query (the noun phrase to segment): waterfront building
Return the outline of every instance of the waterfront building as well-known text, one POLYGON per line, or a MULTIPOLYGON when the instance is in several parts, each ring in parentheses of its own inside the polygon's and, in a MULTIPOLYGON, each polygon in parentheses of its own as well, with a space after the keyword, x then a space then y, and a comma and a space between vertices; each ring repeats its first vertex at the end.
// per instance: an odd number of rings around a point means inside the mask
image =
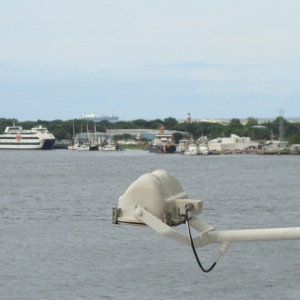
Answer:
POLYGON ((214 152, 238 151, 243 151, 251 149, 255 149, 258 148, 258 143, 256 142, 251 141, 250 137, 240 137, 237 135, 233 134, 232 133, 230 137, 217 138, 212 140, 208 142, 208 145, 209 151, 214 152))

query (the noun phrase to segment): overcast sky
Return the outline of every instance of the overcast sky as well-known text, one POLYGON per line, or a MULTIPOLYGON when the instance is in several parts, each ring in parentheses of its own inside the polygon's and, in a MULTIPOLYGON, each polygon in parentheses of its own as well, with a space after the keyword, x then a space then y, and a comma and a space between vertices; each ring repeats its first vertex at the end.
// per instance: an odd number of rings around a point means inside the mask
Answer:
POLYGON ((79 118, 79 114, 92 113, 98 116, 105 114, 116 114, 123 120, 164 118, 173 117, 183 120, 189 111, 193 118, 274 118, 284 111, 284 117, 300 117, 300 0, 186 0, 33 0, 0 0, 0 118, 16 118, 21 121, 42 119, 46 120, 79 118))

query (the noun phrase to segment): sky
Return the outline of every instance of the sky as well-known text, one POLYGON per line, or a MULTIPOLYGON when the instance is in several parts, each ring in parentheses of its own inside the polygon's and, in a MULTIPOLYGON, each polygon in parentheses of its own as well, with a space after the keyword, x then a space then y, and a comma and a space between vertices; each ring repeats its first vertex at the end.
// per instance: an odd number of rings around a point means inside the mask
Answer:
POLYGON ((112 114, 119 116, 120 120, 144 119, 148 120, 169 118, 184 119, 189 111, 193 119, 202 118, 212 119, 225 118, 275 118, 283 112, 284 117, 300 117, 300 0, 294 0, 179 0, 0 0, 0 118, 15 118, 20 121, 33 120, 67 120, 79 118, 80 114, 93 113, 97 116, 112 114))

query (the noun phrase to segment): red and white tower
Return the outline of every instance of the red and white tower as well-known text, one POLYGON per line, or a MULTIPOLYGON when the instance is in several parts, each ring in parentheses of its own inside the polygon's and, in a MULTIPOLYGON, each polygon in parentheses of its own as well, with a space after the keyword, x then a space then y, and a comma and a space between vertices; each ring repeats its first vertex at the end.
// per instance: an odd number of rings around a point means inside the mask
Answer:
POLYGON ((186 120, 187 124, 190 124, 191 120, 191 115, 189 112, 187 115, 187 119, 186 120))

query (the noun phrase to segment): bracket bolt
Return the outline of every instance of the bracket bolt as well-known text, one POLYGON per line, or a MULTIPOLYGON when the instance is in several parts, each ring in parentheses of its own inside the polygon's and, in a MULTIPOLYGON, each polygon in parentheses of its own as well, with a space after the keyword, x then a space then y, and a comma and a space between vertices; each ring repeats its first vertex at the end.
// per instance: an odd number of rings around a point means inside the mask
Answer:
POLYGON ((138 209, 137 208, 135 212, 136 216, 141 217, 143 214, 142 210, 139 208, 138 209))

